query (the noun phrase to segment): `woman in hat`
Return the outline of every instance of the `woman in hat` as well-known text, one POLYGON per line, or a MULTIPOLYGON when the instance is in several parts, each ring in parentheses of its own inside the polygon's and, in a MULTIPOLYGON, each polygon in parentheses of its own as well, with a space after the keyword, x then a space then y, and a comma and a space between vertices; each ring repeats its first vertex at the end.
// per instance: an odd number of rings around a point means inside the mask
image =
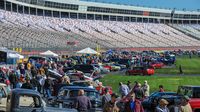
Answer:
POLYGON ((170 112, 168 108, 167 107, 168 103, 169 104, 167 100, 163 99, 162 98, 159 102, 159 104, 156 108, 156 112, 170 112))

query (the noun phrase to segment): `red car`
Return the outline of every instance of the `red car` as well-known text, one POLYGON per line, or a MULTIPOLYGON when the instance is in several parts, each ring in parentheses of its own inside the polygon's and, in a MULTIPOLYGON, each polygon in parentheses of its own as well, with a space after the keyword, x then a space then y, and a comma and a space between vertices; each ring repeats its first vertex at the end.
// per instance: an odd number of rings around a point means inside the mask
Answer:
POLYGON ((132 69, 126 71, 126 75, 149 75, 149 76, 154 74, 155 72, 153 68, 139 67, 132 67, 132 69))
POLYGON ((152 62, 150 66, 157 69, 161 68, 165 65, 161 62, 154 62, 153 64, 152 62))
POLYGON ((109 65, 106 64, 102 66, 106 69, 107 69, 111 71, 112 69, 113 68, 109 65))

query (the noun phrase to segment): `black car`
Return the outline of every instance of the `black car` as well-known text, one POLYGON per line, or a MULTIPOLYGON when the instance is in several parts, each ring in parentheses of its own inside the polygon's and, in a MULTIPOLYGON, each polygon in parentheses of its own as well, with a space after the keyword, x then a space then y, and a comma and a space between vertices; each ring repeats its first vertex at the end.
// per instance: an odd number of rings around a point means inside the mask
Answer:
POLYGON ((82 89, 85 91, 85 95, 89 97, 91 101, 92 105, 92 109, 89 111, 93 112, 98 111, 102 111, 101 106, 102 108, 102 104, 100 99, 100 95, 96 89, 92 88, 76 86, 65 86, 61 88, 58 93, 58 96, 53 99, 52 98, 51 105, 54 106, 62 105, 63 108, 74 108, 75 106, 74 101, 75 103, 76 97, 78 96, 78 92, 81 88, 82 89))
POLYGON ((95 70, 94 66, 87 64, 79 64, 81 65, 76 65, 72 68, 79 71, 82 71, 84 73, 90 73, 90 74, 94 72, 95 70))
POLYGON ((177 93, 175 92, 155 92, 153 93, 146 99, 142 102, 142 104, 145 110, 150 110, 148 111, 154 112, 156 106, 157 106, 160 99, 164 99, 168 101, 169 102, 168 106, 174 105, 175 104, 180 103, 181 96, 177 95, 177 93))

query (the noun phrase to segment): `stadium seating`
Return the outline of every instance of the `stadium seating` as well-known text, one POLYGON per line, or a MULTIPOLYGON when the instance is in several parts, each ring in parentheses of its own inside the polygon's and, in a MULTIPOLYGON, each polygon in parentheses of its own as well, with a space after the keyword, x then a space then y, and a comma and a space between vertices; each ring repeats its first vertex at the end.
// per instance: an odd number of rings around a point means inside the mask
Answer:
MULTIPOLYGON (((107 49, 112 48, 131 48, 154 47, 169 47, 192 46, 200 46, 200 41, 190 37, 183 33, 169 26, 164 24, 148 23, 126 22, 108 21, 76 19, 62 18, 47 17, 31 15, 22 14, 1 10, 0 11, 0 40, 2 46, 10 48, 14 47, 31 48, 29 49, 40 48, 48 49, 53 48, 70 48, 79 49, 87 47, 95 48, 99 44, 103 48, 107 49), (75 43, 72 45, 68 45, 67 42, 75 43)), ((192 32, 196 35, 200 35, 200 25, 177 25, 176 27, 192 32)))

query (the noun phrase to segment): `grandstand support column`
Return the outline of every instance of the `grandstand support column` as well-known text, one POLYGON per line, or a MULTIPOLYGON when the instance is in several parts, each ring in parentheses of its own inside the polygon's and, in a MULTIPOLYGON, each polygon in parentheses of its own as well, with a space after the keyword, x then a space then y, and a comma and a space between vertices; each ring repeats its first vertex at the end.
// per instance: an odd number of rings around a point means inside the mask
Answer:
POLYGON ((59 17, 61 20, 61 11, 59 11, 59 17))
POLYGON ((24 5, 23 7, 23 15, 24 13, 24 5))
POLYGON ((30 7, 28 7, 28 13, 30 16, 30 7))
POLYGON ((11 3, 11 12, 13 12, 13 9, 12 4, 14 3, 11 3))
POLYGON ((147 18, 148 20, 148 24, 149 22, 149 18, 147 18))
POLYGON ((110 20, 110 14, 109 16, 109 22, 110 20))
POLYGON ((42 13, 43 11, 43 18, 45 15, 45 13, 43 9, 42 13))
POLYGON ((4 8, 6 12, 6 1, 4 1, 4 8))
POLYGON ((123 17, 123 23, 124 21, 124 15, 123 17))
POLYGON ((17 5, 17 14, 18 12, 18 3, 17 5))
POLYGON ((51 17, 53 17, 53 11, 51 9, 51 17))
POLYGON ((38 12, 37 14, 38 10, 36 7, 36 14, 38 17, 38 12))

